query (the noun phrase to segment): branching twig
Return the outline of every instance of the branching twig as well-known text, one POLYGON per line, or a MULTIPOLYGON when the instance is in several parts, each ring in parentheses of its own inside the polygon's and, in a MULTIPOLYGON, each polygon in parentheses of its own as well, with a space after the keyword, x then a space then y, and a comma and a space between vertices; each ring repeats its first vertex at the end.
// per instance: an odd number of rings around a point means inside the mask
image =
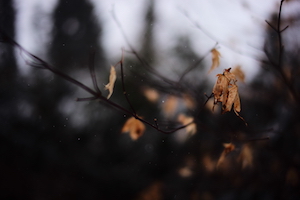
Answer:
MULTIPOLYGON (((150 122, 140 117, 136 114, 128 98, 126 99, 131 106, 134 112, 128 110, 125 108, 104 97, 101 93, 97 85, 93 64, 90 59, 89 69, 90 69, 91 76, 95 90, 94 90, 73 78, 66 74, 60 71, 40 58, 29 52, 11 38, 5 34, 1 29, 0 31, 0 42, 11 44, 11 45, 16 47, 23 53, 32 60, 26 60, 26 63, 31 66, 49 70, 51 72, 59 76, 69 82, 79 87, 92 95, 92 97, 78 98, 77 101, 84 101, 99 100, 131 116, 132 116, 156 130, 162 133, 167 134, 173 133, 176 131, 184 128, 191 124, 191 123, 184 125, 178 127, 171 130, 164 130, 159 128, 156 120, 154 125, 150 122)), ((122 69, 123 67, 123 61, 122 60, 119 62, 122 69)), ((124 81, 122 81, 123 87, 126 94, 124 81)), ((124 75, 122 71, 122 80, 124 75)))
POLYGON ((265 53, 270 62, 280 75, 284 84, 285 84, 290 91, 294 98, 300 101, 300 96, 299 98, 298 94, 293 85, 293 83, 287 76, 283 69, 283 62, 284 50, 284 46, 282 40, 282 32, 286 30, 288 27, 287 25, 285 28, 281 29, 281 20, 282 8, 284 0, 281 0, 278 13, 277 22, 276 27, 270 23, 266 20, 265 20, 268 25, 276 32, 278 39, 279 51, 277 57, 276 55, 277 61, 272 60, 271 56, 266 47, 265 48, 265 53))
POLYGON ((113 18, 117 25, 130 50, 131 51, 126 51, 135 55, 136 58, 141 62, 142 66, 144 66, 147 71, 156 76, 165 82, 169 84, 174 86, 178 86, 178 83, 171 80, 163 76, 159 73, 147 62, 140 56, 134 48, 129 41, 121 24, 118 20, 113 10, 112 13, 113 18))
MULTIPOLYGON (((256 58, 245 54, 240 51, 237 50, 231 47, 230 46, 230 45, 225 42, 220 40, 215 36, 211 33, 201 26, 196 22, 191 19, 190 16, 188 16, 187 12, 182 11, 182 13, 195 27, 201 31, 208 37, 213 41, 214 41, 220 44, 228 49, 233 52, 245 57, 250 58, 258 62, 263 62, 258 58, 256 58)), ((266 64, 265 62, 264 64, 266 64)))
POLYGON ((213 48, 212 48, 207 52, 198 60, 192 65, 184 70, 184 71, 180 77, 178 82, 181 82, 185 75, 187 74, 195 68, 202 62, 204 58, 210 54, 212 50, 213 49, 219 44, 217 43, 216 43, 213 48))
POLYGON ((91 51, 89 61, 89 67, 90 73, 94 88, 95 89, 97 93, 101 94, 101 92, 97 84, 97 81, 95 73, 94 61, 95 57, 95 51, 93 51, 95 50, 91 51))
POLYGON ((129 99, 125 86, 124 75, 123 65, 124 55, 122 50, 122 58, 120 62, 121 74, 122 87, 124 96, 125 96, 126 100, 128 103, 131 109, 135 116, 136 118, 137 116, 137 114, 134 108, 129 99))

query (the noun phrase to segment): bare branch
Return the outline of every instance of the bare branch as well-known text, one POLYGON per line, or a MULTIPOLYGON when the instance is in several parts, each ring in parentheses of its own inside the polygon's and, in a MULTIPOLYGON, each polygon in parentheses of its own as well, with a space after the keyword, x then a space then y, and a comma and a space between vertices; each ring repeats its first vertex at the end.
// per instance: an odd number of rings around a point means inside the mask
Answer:
POLYGON ((280 31, 281 32, 285 31, 289 26, 288 24, 287 26, 280 31))
POLYGON ((215 36, 211 33, 201 26, 196 22, 191 19, 190 16, 188 16, 187 12, 181 11, 184 16, 198 29, 202 32, 213 41, 214 41, 219 44, 223 46, 233 52, 245 57, 250 58, 258 62, 260 62, 262 61, 258 58, 253 57, 243 53, 242 52, 235 49, 231 47, 230 46, 230 45, 223 41, 221 41, 215 36))
POLYGON ((95 56, 95 52, 93 49, 90 53, 89 62, 89 66, 88 64, 90 72, 90 73, 94 88, 97 92, 97 93, 101 95, 101 92, 97 84, 97 81, 95 71, 94 62, 95 56))
POLYGON ((123 50, 122 53, 122 58, 120 62, 121 74, 122 87, 124 96, 125 96, 126 100, 129 105, 131 109, 134 114, 135 116, 136 114, 136 112, 134 108, 129 99, 125 86, 124 76, 123 63, 123 58, 124 60, 123 54, 123 50))
POLYGON ((213 48, 211 48, 208 52, 203 55, 205 56, 203 56, 192 65, 185 69, 185 70, 180 77, 178 81, 178 82, 182 81, 182 80, 186 74, 187 74, 194 69, 202 62, 204 58, 210 54, 211 50, 215 48, 218 44, 219 43, 216 43, 213 48))
POLYGON ((278 31, 273 25, 266 20, 265 21, 276 33, 278 31))
POLYGON ((284 84, 285 84, 290 91, 294 98, 300 101, 300 97, 299 97, 298 93, 293 85, 293 82, 287 76, 283 69, 283 62, 284 50, 284 46, 282 41, 282 37, 281 33, 289 27, 287 26, 281 30, 281 20, 282 8, 284 0, 281 0, 278 13, 277 22, 277 26, 276 28, 273 26, 267 21, 266 21, 269 26, 274 30, 275 30, 278 38, 278 42, 279 50, 277 57, 278 59, 276 63, 273 61, 272 60, 270 55, 265 46, 265 53, 270 62, 274 67, 280 75, 284 84))

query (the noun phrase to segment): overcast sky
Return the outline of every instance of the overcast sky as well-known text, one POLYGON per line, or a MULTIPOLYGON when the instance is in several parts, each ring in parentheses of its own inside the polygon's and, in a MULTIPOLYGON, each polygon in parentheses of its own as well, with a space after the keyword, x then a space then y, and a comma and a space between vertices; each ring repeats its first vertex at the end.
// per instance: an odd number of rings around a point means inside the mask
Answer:
MULTIPOLYGON (((243 70, 248 74, 248 81, 253 77, 259 68, 259 63, 254 58, 258 59, 263 55, 261 51, 264 39, 265 20, 270 19, 270 14, 277 11, 279 6, 280 0, 265 0, 263 1, 255 0, 158 0, 155 3, 155 12, 156 16, 155 31, 156 41, 159 45, 162 51, 169 51, 174 47, 176 39, 180 36, 187 36, 191 39, 193 48, 200 56, 213 47, 216 42, 219 43, 218 47, 222 57, 220 71, 225 68, 241 65, 243 70), (196 28, 193 22, 196 23, 214 38, 209 37, 202 31, 196 28), (188 19, 183 13, 188 13, 188 19)), ((107 0, 103 1, 95 0, 90 0, 95 6, 95 13, 103 27, 103 35, 102 40, 106 54, 111 58, 119 56, 121 52, 121 48, 127 46, 116 24, 113 19, 111 12, 114 11, 131 43, 135 46, 140 47, 136 43, 138 37, 141 32, 145 13, 149 0, 107 0)), ((15 6, 18 12, 16 29, 18 30, 17 39, 23 46, 34 53, 40 52, 40 45, 44 45, 51 40, 47 35, 52 29, 49 16, 57 4, 57 0, 49 0, 45 1, 35 0, 15 0, 15 6), (37 10, 45 16, 43 19, 34 19, 34 15, 37 10), (34 30, 34 24, 43 24, 43 28, 40 31, 34 30)))

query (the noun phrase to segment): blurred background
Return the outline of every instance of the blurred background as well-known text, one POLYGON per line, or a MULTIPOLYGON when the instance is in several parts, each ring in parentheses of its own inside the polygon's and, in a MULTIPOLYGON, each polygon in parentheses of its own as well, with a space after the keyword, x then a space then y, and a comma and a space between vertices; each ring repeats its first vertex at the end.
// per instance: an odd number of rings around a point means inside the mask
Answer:
MULTIPOLYGON (((90 52, 95 51, 95 65, 98 84, 104 96, 109 93, 103 89, 109 80, 110 65, 116 64, 122 58, 122 47, 126 50, 124 56, 124 72, 125 84, 129 99, 140 117, 152 123, 155 118, 162 130, 170 130, 181 125, 182 115, 195 119, 196 133, 186 128, 167 135, 147 126, 144 134, 136 140, 120 132, 129 115, 100 101, 76 101, 76 98, 88 97, 88 93, 46 70, 28 66, 25 61, 29 59, 20 50, 5 43, 0 43, 0 165, 1 199, 203 199, 299 199, 300 171, 300 81, 296 78, 300 74, 299 65, 300 35, 300 3, 296 0, 284 1, 282 11, 281 29, 290 26, 281 34, 284 50, 280 64, 278 35, 264 20, 276 27, 280 1, 270 0, 258 3, 252 1, 164 0, 122 1, 52 0, 47 2, 30 0, 0 0, 0 28, 30 52, 50 63, 62 72, 91 87, 92 83, 88 68, 90 52), (239 76, 238 83, 242 109, 241 114, 248 126, 232 112, 222 114, 218 105, 212 110, 213 104, 211 100, 204 104, 211 93, 218 73, 222 73, 225 68, 235 68, 239 66, 245 77, 239 76), (212 61, 210 52, 215 47, 220 53, 220 67, 208 74, 212 61)), ((116 66, 117 76, 114 92, 110 100, 130 110, 122 91, 120 66, 116 66)))

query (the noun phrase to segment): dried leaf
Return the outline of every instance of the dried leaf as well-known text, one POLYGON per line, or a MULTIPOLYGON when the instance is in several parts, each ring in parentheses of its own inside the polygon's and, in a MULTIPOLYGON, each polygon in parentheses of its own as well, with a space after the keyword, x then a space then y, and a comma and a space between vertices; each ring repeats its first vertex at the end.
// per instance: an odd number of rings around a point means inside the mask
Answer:
POLYGON ((238 92, 234 102, 234 111, 236 115, 240 115, 238 114, 241 110, 241 105, 240 100, 238 92))
POLYGON ((183 100, 186 107, 190 109, 194 109, 196 107, 196 103, 194 99, 191 95, 187 94, 184 94, 183 96, 183 100))
POLYGON ((218 79, 217 80, 215 84, 212 92, 214 96, 214 102, 215 104, 219 102, 223 103, 222 104, 226 103, 227 99, 228 87, 229 83, 229 79, 227 78, 222 74, 217 74, 218 79))
POLYGON ((223 75, 227 78, 228 78, 230 84, 231 81, 235 83, 236 81, 235 75, 229 71, 232 69, 230 68, 226 69, 225 69, 223 73, 223 75))
POLYGON ((231 111, 232 107, 232 106, 235 102, 239 101, 238 93, 238 89, 237 85, 233 84, 235 85, 230 85, 232 86, 228 88, 228 97, 226 102, 225 105, 223 103, 222 112, 223 113, 227 113, 225 112, 231 111))
POLYGON ((175 114, 176 109, 178 108, 179 98, 175 96, 171 95, 169 95, 164 102, 163 106, 163 110, 166 117, 169 118, 174 116, 175 114))
POLYGON ((243 82, 245 82, 245 75, 242 69, 241 70, 241 66, 237 66, 231 71, 232 75, 233 73, 237 78, 238 79, 243 82))
POLYGON ((187 166, 183 167, 178 170, 179 175, 184 178, 191 177, 193 174, 193 172, 191 168, 187 166))
POLYGON ((208 155, 204 155, 203 160, 202 158, 203 166, 204 166, 206 171, 208 172, 212 172, 214 171, 216 166, 216 162, 209 156, 208 155))
POLYGON ((105 85, 105 90, 109 90, 109 94, 108 94, 107 98, 108 100, 111 96, 113 92, 114 86, 116 79, 116 71, 114 66, 111 66, 109 79, 109 83, 105 85))
POLYGON ((224 143, 224 145, 223 143, 224 149, 220 156, 220 157, 217 163, 217 168, 223 163, 227 155, 235 149, 235 145, 231 143, 224 143))
POLYGON ((150 88, 145 88, 143 91, 143 92, 145 96, 150 102, 154 103, 158 100, 159 96, 159 94, 157 90, 150 88))
POLYGON ((219 66, 220 64, 220 58, 221 54, 214 48, 215 49, 211 50, 212 56, 212 67, 211 65, 209 72, 207 73, 209 73, 219 66))
POLYGON ((146 129, 144 124, 139 120, 133 117, 130 117, 125 123, 121 131, 122 133, 129 132, 129 134, 132 140, 136 140, 144 134, 145 130, 146 129))
POLYGON ((190 136, 194 135, 197 131, 197 127, 195 123, 194 122, 193 123, 194 119, 195 118, 187 116, 183 114, 179 114, 178 119, 178 120, 182 125, 186 125, 189 124, 189 125, 185 127, 186 132, 188 136, 190 136))
POLYGON ((164 184, 162 182, 158 181, 155 181, 152 183, 147 187, 140 192, 139 193, 136 198, 133 199, 140 200, 154 200, 152 199, 159 200, 163 200, 164 198, 163 194, 164 184))
POLYGON ((241 162, 242 166, 242 169, 245 169, 247 167, 252 167, 253 165, 253 157, 252 153, 253 154, 251 149, 249 145, 245 144, 242 148, 241 152, 238 158, 238 161, 241 162))
POLYGON ((223 103, 222 104, 222 114, 232 110, 232 105, 236 115, 247 125, 247 124, 243 118, 238 114, 241 110, 241 105, 239 96, 238 91, 238 87, 236 84, 237 81, 234 74, 229 72, 231 68, 224 70, 223 74, 218 74, 217 76, 218 78, 215 84, 212 92, 214 96, 214 104, 216 104, 219 102, 223 103))

